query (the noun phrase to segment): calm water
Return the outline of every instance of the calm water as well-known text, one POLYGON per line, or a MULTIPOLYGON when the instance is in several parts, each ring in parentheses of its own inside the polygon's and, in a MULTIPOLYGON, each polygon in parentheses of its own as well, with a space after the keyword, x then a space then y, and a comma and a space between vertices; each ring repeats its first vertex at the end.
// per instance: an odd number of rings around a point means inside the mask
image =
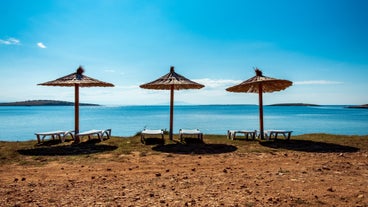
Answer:
MULTIPOLYGON (((343 106, 295 107, 290 106, 286 107, 264 106, 264 121, 265 129, 282 129, 293 130, 295 134, 319 133, 343 134, 348 135, 368 135, 368 110, 364 109, 348 109, 343 106)), ((111 128, 113 135, 120 136, 129 136, 133 135, 144 128, 153 129, 169 129, 169 106, 133 106, 111 107, 93 107, 85 106, 80 108, 80 130, 100 129, 111 128)), ((17 141, 35 139, 35 132, 59 130, 69 130, 74 129, 74 108, 70 106, 39 106, 35 107, 0 107, 0 140, 11 141, 17 141)), ((174 133, 177 133, 180 128, 197 128, 208 134, 225 134, 228 129, 259 129, 258 110, 258 106, 252 105, 194 105, 192 106, 176 106, 174 114, 174 133)))

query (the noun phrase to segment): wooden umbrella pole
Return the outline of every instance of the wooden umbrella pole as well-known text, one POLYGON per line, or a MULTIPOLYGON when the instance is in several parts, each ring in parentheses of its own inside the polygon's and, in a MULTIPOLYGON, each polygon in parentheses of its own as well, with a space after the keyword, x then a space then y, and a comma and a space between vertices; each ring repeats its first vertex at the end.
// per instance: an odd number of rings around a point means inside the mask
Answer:
POLYGON ((169 139, 172 140, 173 140, 173 121, 174 105, 173 107, 174 101, 174 85, 171 85, 170 96, 170 126, 169 139))
MULTIPOLYGON (((74 105, 75 109, 75 134, 78 134, 79 132, 79 84, 75 84, 75 107, 74 105)), ((79 136, 75 136, 76 142, 77 144, 80 140, 79 139, 79 136)))
POLYGON ((260 138, 263 139, 264 139, 264 134, 263 117, 263 95, 262 84, 259 84, 259 111, 260 127, 260 138))

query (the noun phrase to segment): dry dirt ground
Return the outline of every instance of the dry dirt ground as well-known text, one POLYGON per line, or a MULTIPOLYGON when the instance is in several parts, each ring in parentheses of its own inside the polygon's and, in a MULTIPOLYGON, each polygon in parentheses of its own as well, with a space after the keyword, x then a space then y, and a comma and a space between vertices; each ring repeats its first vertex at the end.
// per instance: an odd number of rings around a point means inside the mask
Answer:
POLYGON ((275 152, 269 153, 242 153, 234 152, 218 154, 197 155, 160 153, 144 154, 138 152, 119 156, 120 157, 109 160, 110 154, 101 154, 96 161, 83 164, 72 162, 63 162, 53 161, 41 166, 8 164, 0 166, 0 206, 368 206, 368 152, 342 153, 275 152))

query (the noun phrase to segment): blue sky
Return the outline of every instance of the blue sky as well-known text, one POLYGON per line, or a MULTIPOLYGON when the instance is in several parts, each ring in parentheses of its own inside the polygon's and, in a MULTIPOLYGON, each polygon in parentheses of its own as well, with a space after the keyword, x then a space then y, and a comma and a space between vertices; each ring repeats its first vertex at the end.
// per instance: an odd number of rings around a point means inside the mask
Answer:
POLYGON ((267 1, 225 0, 221 1, 211 0, 78 0, 73 1, 57 0, 40 0, 36 1, 20 0, 2 0, 0 8, 0 102, 46 99, 74 101, 73 88, 36 86, 37 84, 58 78, 73 72, 81 65, 85 68, 87 76, 113 83, 116 87, 112 88, 81 88, 80 101, 110 105, 165 104, 169 102, 169 92, 141 89, 139 85, 153 80, 169 72, 170 66, 175 66, 178 73, 205 85, 204 89, 179 91, 175 93, 176 103, 207 104, 257 104, 257 94, 233 93, 225 92, 226 88, 254 76, 254 67, 260 68, 266 76, 291 80, 294 85, 283 91, 264 95, 264 104, 295 102, 322 104, 367 104, 368 74, 368 2, 363 0, 315 0, 297 1, 291 0, 267 1))

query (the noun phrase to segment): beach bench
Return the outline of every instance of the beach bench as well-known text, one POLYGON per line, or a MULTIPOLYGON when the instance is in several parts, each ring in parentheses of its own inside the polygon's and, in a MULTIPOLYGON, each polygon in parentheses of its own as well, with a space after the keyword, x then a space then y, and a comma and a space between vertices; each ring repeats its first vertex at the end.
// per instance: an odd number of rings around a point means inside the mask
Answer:
POLYGON ((54 141, 55 137, 58 137, 61 142, 64 142, 66 137, 69 135, 74 139, 73 131, 64 131, 58 130, 60 131, 55 131, 43 132, 35 133, 35 134, 37 138, 38 144, 40 144, 42 139, 42 142, 44 142, 45 137, 50 136, 54 141))
POLYGON ((184 136, 196 136, 199 140, 203 141, 203 133, 201 132, 197 129, 189 130, 185 129, 181 129, 180 128, 179 133, 180 140, 182 143, 184 136))
POLYGON ((247 140, 250 136, 253 140, 254 139, 256 138, 257 130, 228 130, 227 134, 227 138, 233 140, 235 139, 237 134, 243 134, 246 138, 247 140))
POLYGON ((160 136, 163 141, 164 139, 164 131, 162 129, 156 130, 143 129, 145 130, 141 131, 141 142, 144 144, 146 141, 146 137, 151 136, 160 136))
POLYGON ((265 136, 267 140, 272 139, 272 138, 277 139, 277 138, 279 134, 283 135, 283 136, 286 140, 290 140, 291 134, 294 131, 280 130, 266 130, 265 132, 265 136))
POLYGON ((84 136, 88 136, 89 141, 92 137, 93 136, 97 136, 102 142, 105 136, 103 135, 106 135, 106 139, 109 139, 111 135, 111 129, 107 129, 105 130, 91 130, 79 133, 74 136, 76 136, 80 137, 80 138, 84 136))

